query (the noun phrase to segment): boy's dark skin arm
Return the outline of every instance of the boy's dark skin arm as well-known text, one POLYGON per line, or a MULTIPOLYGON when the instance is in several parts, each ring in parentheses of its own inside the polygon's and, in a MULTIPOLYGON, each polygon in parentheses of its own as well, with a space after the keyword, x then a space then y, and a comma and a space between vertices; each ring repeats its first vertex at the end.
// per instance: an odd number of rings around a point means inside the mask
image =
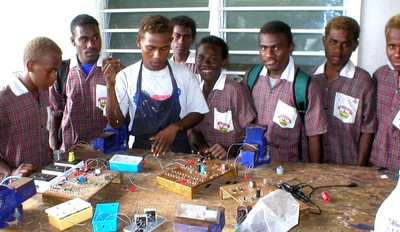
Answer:
POLYGON ((173 142, 175 140, 176 134, 180 131, 188 130, 199 123, 203 120, 204 115, 199 113, 193 112, 191 112, 183 118, 182 119, 175 123, 170 124, 169 126, 162 130, 152 137, 149 139, 154 141, 154 143, 152 147, 152 153, 158 156, 158 155, 162 155, 166 153, 169 147, 173 142))
POLYGON ((322 157, 322 140, 321 135, 317 135, 313 136, 308 136, 307 139, 308 143, 309 161, 312 163, 321 163, 322 157))
POLYGON ((114 128, 119 128, 123 125, 125 118, 119 106, 116 95, 115 89, 116 79, 116 75, 121 69, 120 60, 110 57, 107 58, 103 59, 102 71, 105 78, 107 91, 107 99, 106 108, 107 118, 110 125, 114 128))
POLYGON ((58 135, 60 127, 62 121, 62 117, 60 116, 51 115, 51 124, 49 132, 50 142, 50 146, 52 150, 57 150, 59 149, 61 144, 59 143, 58 139, 58 135))
POLYGON ((14 169, 7 164, 1 157, 0 159, 0 173, 4 174, 6 176, 26 176, 30 174, 35 168, 33 165, 34 164, 23 163, 17 168, 14 169))
POLYGON ((374 134, 370 133, 362 133, 360 137, 359 143, 358 156, 357 162, 357 166, 367 166, 369 157, 371 151, 372 145, 374 138, 374 134))

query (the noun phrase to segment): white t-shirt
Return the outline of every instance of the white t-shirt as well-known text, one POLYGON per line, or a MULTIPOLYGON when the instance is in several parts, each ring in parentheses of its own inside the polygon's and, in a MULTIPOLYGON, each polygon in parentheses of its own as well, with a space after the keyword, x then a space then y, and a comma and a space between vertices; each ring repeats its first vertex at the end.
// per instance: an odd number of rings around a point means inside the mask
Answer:
MULTIPOLYGON (((195 112, 202 114, 206 114, 209 110, 207 104, 202 93, 195 76, 191 70, 185 66, 172 61, 168 61, 172 69, 177 86, 180 90, 179 100, 181 108, 180 118, 184 118, 188 113, 195 112)), ((125 117, 129 111, 132 119, 135 114, 136 108, 135 102, 133 102, 136 92, 138 74, 141 62, 140 61, 127 67, 117 74, 116 79, 116 84, 115 89, 120 108, 125 117)), ((166 67, 162 70, 158 71, 153 71, 146 69, 143 65, 142 70, 142 91, 146 92, 151 96, 156 99, 164 98, 171 95, 172 91, 172 85, 168 67, 166 67)), ((133 123, 133 119, 129 126, 129 130, 131 130, 133 123)))

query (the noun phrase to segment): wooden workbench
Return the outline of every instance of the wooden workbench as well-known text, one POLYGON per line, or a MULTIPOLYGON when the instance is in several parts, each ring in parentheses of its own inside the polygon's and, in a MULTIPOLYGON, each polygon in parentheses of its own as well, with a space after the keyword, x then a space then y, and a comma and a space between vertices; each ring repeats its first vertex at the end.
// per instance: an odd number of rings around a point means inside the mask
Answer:
MULTIPOLYGON (((263 165, 251 170, 248 174, 250 179, 261 179, 266 178, 278 182, 290 181, 296 178, 302 182, 314 187, 330 185, 346 185, 353 182, 359 185, 355 188, 342 187, 338 188, 324 188, 316 190, 311 199, 322 208, 322 214, 318 215, 310 213, 309 218, 300 222, 298 226, 294 227, 291 231, 355 231, 349 224, 364 224, 373 226, 375 215, 379 206, 393 189, 396 182, 393 178, 381 179, 376 168, 368 168, 319 164, 291 163, 281 163, 273 162, 268 165, 263 165), (322 191, 328 192, 331 198, 331 203, 324 202, 319 195, 322 191), (284 166, 284 175, 276 175, 276 167, 280 165, 284 166)), ((220 206, 225 207, 225 218, 226 222, 224 231, 234 231, 236 212, 239 205, 234 199, 221 200, 219 194, 220 184, 212 184, 207 188, 202 188, 193 200, 183 196, 163 189, 156 185, 156 176, 162 173, 160 162, 164 169, 173 168, 172 162, 185 162, 181 159, 193 159, 194 155, 169 153, 159 159, 160 163, 153 156, 148 156, 144 167, 137 173, 123 173, 123 184, 110 184, 89 200, 94 209, 97 203, 112 202, 120 202, 120 208, 119 213, 124 214, 132 218, 137 209, 142 214, 144 208, 156 208, 160 216, 165 217, 169 220, 155 231, 173 231, 173 222, 177 203, 182 202, 210 206, 220 206), (132 192, 126 191, 132 187, 133 183, 139 186, 132 192)), ((50 225, 45 210, 55 204, 42 201, 42 195, 38 194, 23 203, 23 222, 18 225, 9 227, 8 230, 29 231, 59 231, 50 225)), ((109 159, 113 155, 105 155, 97 151, 75 151, 76 157, 83 159, 96 157, 109 159)), ((64 231, 92 231, 91 220, 86 220, 84 224, 71 227, 64 231)), ((127 218, 121 214, 118 223, 119 232, 128 225, 127 218)), ((149 153, 141 150, 129 150, 118 154, 129 154, 145 156, 149 153)), ((244 182, 243 169, 239 171, 239 182, 244 182)), ((311 206, 311 212, 316 211, 315 207, 311 206)), ((306 189, 304 190, 306 194, 310 191, 306 189)), ((231 164, 235 161, 229 160, 231 164)), ((294 184, 299 183, 293 180, 294 184)))

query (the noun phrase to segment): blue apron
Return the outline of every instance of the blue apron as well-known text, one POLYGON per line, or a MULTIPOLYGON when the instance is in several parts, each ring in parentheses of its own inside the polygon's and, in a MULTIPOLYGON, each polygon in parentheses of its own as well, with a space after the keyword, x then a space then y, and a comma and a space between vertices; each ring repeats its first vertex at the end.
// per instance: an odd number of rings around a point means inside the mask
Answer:
MULTIPOLYGON (((136 103, 137 107, 133 121, 133 126, 130 132, 131 135, 135 136, 135 140, 132 148, 147 149, 151 149, 153 142, 148 139, 153 136, 161 130, 165 129, 170 124, 177 122, 181 119, 179 115, 181 110, 179 99, 179 95, 176 81, 169 63, 167 62, 173 88, 171 97, 165 100, 157 100, 141 92, 142 75, 142 71, 143 61, 140 66, 137 83, 137 91, 135 95, 134 103, 136 103)), ((191 149, 188 139, 186 131, 179 131, 173 143, 170 147, 171 151, 176 152, 190 153, 191 149)))

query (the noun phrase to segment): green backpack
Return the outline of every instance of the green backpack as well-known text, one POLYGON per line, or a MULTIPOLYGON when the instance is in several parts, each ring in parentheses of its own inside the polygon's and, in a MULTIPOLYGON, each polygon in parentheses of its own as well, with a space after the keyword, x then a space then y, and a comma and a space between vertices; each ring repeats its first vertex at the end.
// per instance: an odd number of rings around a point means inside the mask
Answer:
MULTIPOLYGON (((306 120, 304 119, 308 104, 307 98, 308 88, 311 77, 309 74, 299 68, 297 68, 294 81, 293 89, 293 93, 295 101, 296 108, 300 115, 302 123, 306 120)), ((251 93, 254 86, 259 77, 259 75, 264 66, 263 64, 256 64, 250 71, 247 78, 247 84, 251 93)), ((299 154, 299 160, 303 162, 302 145, 302 134, 300 131, 299 154)))
MULTIPOLYGON (((297 69, 294 80, 293 91, 296 108, 302 117, 303 117, 307 109, 307 102, 308 104, 307 98, 308 88, 311 77, 309 74, 302 70, 298 68, 297 69)), ((260 73, 264 66, 263 64, 256 64, 250 71, 247 78, 247 84, 250 90, 250 92, 252 91, 255 84, 258 79, 260 73)))

